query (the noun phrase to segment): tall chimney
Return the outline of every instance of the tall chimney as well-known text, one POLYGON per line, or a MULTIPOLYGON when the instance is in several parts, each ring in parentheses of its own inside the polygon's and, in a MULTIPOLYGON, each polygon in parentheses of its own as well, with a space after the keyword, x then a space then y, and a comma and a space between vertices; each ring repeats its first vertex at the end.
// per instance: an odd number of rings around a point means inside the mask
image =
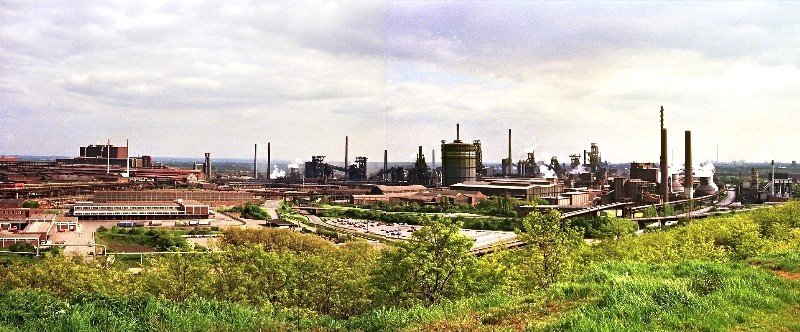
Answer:
POLYGON ((684 185, 686 194, 689 199, 693 198, 693 184, 692 161, 691 138, 691 131, 685 131, 685 183, 684 185))
POLYGON ((271 179, 271 142, 268 142, 267 151, 267 161, 268 165, 267 166, 267 179, 271 179))
POLYGON ((384 172, 384 178, 386 178, 386 174, 385 173, 388 169, 388 150, 384 150, 384 164, 383 168, 384 172))
POLYGON ((205 153, 205 163, 204 172, 206 176, 206 181, 210 181, 211 177, 211 174, 210 153, 205 153))
POLYGON ((587 163, 587 150, 584 150, 583 153, 583 164, 586 165, 587 163))
POLYGON ((348 160, 349 144, 349 138, 350 137, 346 136, 345 145, 345 154, 344 163, 344 167, 346 170, 349 166, 348 160))
POLYGON ((110 174, 110 139, 108 139, 107 144, 106 155, 107 153, 107 174, 110 174))
POLYGON ((432 167, 430 168, 435 169, 435 149, 432 149, 432 158, 431 156, 432 167))
POLYGON ((126 176, 130 177, 130 160, 129 153, 130 155, 129 144, 129 139, 126 139, 126 155, 125 153, 126 161, 126 176))
POLYGON ((258 143, 255 143, 254 148, 253 168, 253 177, 254 179, 258 179, 257 166, 257 149, 258 143))
POLYGON ((460 141, 460 124, 457 123, 456 127, 457 131, 456 142, 460 141))
POLYGON ((506 172, 506 174, 511 174, 513 169, 512 153, 511 146, 511 130, 509 127, 508 132, 508 168, 506 172))
POLYGON ((669 190, 670 186, 668 178, 669 174, 668 166, 667 145, 667 129, 662 127, 661 132, 661 154, 660 158, 661 180, 661 185, 660 189, 663 203, 669 202, 669 190))
POLYGON ((770 182, 771 192, 771 196, 774 197, 775 195, 775 162, 773 159, 771 162, 771 171, 772 173, 770 179, 771 177, 771 184, 770 182))

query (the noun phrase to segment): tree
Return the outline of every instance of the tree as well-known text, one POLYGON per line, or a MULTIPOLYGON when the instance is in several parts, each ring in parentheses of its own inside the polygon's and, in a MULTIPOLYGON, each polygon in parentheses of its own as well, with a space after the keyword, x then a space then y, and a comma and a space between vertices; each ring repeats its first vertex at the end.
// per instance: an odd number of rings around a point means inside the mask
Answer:
POLYGON ((665 204, 663 208, 663 212, 664 216, 671 216, 675 214, 675 208, 670 204, 665 204))
POLYGON ((636 223, 628 219, 611 217, 603 216, 604 221, 597 232, 600 238, 604 240, 617 240, 631 236, 636 233, 638 227, 636 223))
POLYGON ((534 254, 534 258, 539 264, 538 268, 533 272, 541 286, 546 288, 556 282, 561 277, 563 265, 569 261, 570 251, 578 247, 582 241, 581 232, 569 226, 568 222, 562 218, 559 212, 552 210, 545 213, 532 212, 522 220, 522 230, 517 230, 518 238, 530 246, 529 250, 534 254))
POLYGON ((643 217, 646 218, 658 217, 658 212, 655 207, 651 206, 649 206, 643 210, 643 217))
POLYGON ((25 242, 16 242, 9 247, 9 251, 14 252, 35 252, 35 247, 29 243, 25 242))
POLYGON ((30 200, 23 202, 23 208, 27 208, 36 209, 40 207, 40 206, 39 202, 30 200))
POLYGON ((428 305, 436 303, 444 299, 454 299, 462 296, 474 287, 474 276, 477 259, 467 253, 474 241, 460 233, 460 224, 446 219, 431 219, 424 217, 422 221, 424 227, 414 232, 408 241, 399 243, 395 248, 384 251, 379 259, 378 266, 373 278, 373 283, 378 290, 378 302, 406 305, 421 303, 428 305))

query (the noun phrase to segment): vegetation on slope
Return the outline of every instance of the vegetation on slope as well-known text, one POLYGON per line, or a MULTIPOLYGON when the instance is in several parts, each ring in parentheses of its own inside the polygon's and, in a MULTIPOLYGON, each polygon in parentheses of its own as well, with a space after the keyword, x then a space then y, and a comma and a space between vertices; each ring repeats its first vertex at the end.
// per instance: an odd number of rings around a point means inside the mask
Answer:
POLYGON ((427 226, 408 243, 380 251, 361 241, 337 247, 315 237, 283 230, 225 231, 221 252, 190 255, 170 255, 148 260, 140 273, 131 273, 97 259, 89 262, 53 255, 25 262, 9 262, 0 269, 0 306, 10 309, 0 312, 0 330, 26 330, 237 331, 242 330, 407 331, 588 331, 629 330, 650 331, 797 330, 800 326, 800 282, 781 274, 797 271, 800 248, 800 202, 791 202, 783 206, 697 221, 672 229, 635 236, 629 222, 612 218, 595 229, 599 240, 590 246, 580 239, 584 230, 561 220, 556 213, 532 214, 519 226, 520 238, 529 243, 525 249, 503 251, 479 258, 466 255, 470 242, 458 233, 459 224, 450 220, 420 220, 427 226))

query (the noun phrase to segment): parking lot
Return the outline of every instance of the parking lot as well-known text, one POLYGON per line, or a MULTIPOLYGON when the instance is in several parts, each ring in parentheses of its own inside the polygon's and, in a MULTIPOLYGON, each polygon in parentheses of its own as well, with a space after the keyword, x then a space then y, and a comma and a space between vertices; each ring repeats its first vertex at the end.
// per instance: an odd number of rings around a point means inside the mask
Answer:
MULTIPOLYGON (((337 228, 359 233, 375 235, 390 239, 408 239, 414 231, 423 226, 401 224, 397 224, 346 218, 328 218, 322 220, 326 223, 337 228)), ((486 247, 515 238, 516 234, 511 232, 462 229, 461 233, 475 240, 474 248, 481 248, 486 247)))

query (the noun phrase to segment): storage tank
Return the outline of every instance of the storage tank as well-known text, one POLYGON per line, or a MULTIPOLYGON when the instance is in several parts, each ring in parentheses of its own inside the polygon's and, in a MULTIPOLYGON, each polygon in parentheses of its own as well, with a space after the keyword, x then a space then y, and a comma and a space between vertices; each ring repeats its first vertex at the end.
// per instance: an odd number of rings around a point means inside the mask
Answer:
POLYGON ((476 180, 477 160, 477 154, 478 146, 474 144, 465 143, 460 140, 459 126, 457 123, 457 135, 456 140, 451 143, 447 143, 442 139, 441 151, 442 165, 442 182, 444 186, 448 186, 459 183, 476 180))
POLYGON ((713 181, 713 176, 698 176, 698 181, 699 179, 700 184, 696 189, 695 187, 696 196, 700 197, 704 196, 713 195, 717 193, 719 189, 717 185, 713 181))

